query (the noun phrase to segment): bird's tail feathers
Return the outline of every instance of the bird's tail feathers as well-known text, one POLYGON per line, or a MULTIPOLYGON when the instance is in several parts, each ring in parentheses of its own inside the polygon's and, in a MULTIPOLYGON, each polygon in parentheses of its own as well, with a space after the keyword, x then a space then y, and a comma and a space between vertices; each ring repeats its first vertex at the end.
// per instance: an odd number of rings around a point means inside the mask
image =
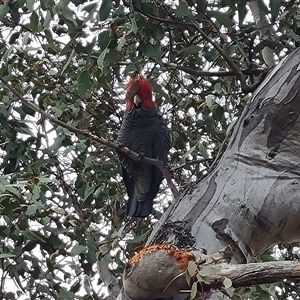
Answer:
POLYGON ((132 217, 138 217, 142 218, 146 217, 152 213, 153 209, 153 197, 147 197, 149 198, 143 201, 138 201, 137 198, 136 194, 134 194, 133 197, 129 198, 127 205, 127 216, 132 217))

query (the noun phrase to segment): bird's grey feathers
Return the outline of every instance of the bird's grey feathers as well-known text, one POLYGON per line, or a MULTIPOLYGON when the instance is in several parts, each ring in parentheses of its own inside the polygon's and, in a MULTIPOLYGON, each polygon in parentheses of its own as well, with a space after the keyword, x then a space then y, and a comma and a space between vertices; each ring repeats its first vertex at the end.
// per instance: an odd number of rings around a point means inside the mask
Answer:
MULTIPOLYGON (((125 112, 122 126, 118 138, 117 143, 126 146, 133 151, 143 156, 160 159, 165 166, 167 162, 167 156, 170 146, 169 136, 167 132, 166 124, 155 108, 152 109, 144 108, 137 109, 133 108, 129 112, 125 112)), ((144 217, 148 215, 152 212, 153 200, 157 193, 163 178, 161 171, 155 166, 147 164, 142 161, 134 161, 124 154, 119 153, 119 157, 123 167, 122 172, 123 177, 129 198, 127 208, 127 215, 137 217, 144 217)))

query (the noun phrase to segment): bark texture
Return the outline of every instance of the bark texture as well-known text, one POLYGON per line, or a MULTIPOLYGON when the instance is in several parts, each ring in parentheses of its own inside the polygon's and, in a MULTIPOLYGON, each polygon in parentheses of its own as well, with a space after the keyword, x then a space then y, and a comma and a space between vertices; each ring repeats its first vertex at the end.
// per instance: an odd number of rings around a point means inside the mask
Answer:
MULTIPOLYGON (((231 135, 224 144, 223 152, 213 170, 205 179, 192 186, 174 203, 170 207, 157 224, 148 240, 148 244, 170 243, 180 248, 195 249, 210 253, 216 253, 229 246, 233 253, 231 262, 246 263, 251 261, 275 243, 300 241, 300 205, 299 196, 300 174, 300 58, 300 48, 281 61, 266 77, 264 81, 257 89, 237 122, 231 135)), ((184 299, 187 295, 180 293, 170 297, 174 300, 184 299)), ((217 299, 218 294, 211 294, 209 299, 217 299)), ((224 269, 224 274, 231 268, 228 264, 224 269)), ((119 299, 128 298, 122 294, 119 299)), ((138 272, 141 276, 146 272, 138 272)))
POLYGON ((264 81, 256 90, 234 128, 233 132, 226 145, 226 149, 214 170, 203 180, 185 192, 179 200, 171 206, 158 223, 150 236, 148 244, 168 242, 180 247, 192 247, 198 249, 204 248, 210 253, 215 253, 229 244, 235 253, 234 261, 242 263, 248 262, 275 243, 300 241, 300 206, 299 195, 300 173, 300 89, 300 49, 293 52, 276 66, 266 77, 264 81))

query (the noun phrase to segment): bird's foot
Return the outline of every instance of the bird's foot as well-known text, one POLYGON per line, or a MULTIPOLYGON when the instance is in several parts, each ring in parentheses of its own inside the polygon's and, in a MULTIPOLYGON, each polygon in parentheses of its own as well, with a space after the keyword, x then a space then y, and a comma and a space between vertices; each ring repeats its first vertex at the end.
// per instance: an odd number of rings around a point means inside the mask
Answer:
POLYGON ((138 155, 138 160, 141 161, 143 160, 145 156, 145 152, 141 151, 138 155))

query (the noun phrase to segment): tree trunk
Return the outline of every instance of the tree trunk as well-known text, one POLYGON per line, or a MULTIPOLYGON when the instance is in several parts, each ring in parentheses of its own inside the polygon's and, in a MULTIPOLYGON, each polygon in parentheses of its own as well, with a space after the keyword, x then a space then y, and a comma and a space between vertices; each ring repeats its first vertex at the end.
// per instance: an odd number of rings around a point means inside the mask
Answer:
MULTIPOLYGON (((233 254, 231 262, 242 263, 250 262, 255 257, 274 244, 284 242, 300 241, 300 205, 299 196, 300 170, 298 166, 300 159, 300 90, 300 49, 293 52, 271 71, 253 95, 224 145, 223 153, 213 171, 204 179, 185 191, 179 200, 173 203, 157 224, 148 240, 148 244, 155 244, 158 249, 170 244, 180 248, 202 250, 208 253, 215 253, 229 246, 233 254)), ((164 297, 164 290, 174 281, 168 278, 178 279, 178 274, 183 277, 185 268, 179 268, 182 260, 175 262, 178 257, 170 250, 153 252, 144 255, 138 254, 134 261, 128 263, 123 276, 123 281, 126 298, 136 299, 151 299, 164 297), (169 263, 172 256, 174 264, 169 263), (154 290, 160 284, 160 289, 154 290)), ((173 300, 183 299, 187 294, 175 293, 173 300)), ((209 299, 217 299, 218 294, 212 294, 209 299)), ((177 286, 177 292, 181 287, 177 286)), ((181 258, 187 257, 182 254, 181 258)), ((176 288, 176 284, 171 288, 176 288)))
POLYGON ((148 244, 167 242, 180 247, 204 248, 210 253, 216 252, 228 245, 235 251, 234 261, 241 263, 248 262, 275 243, 300 241, 300 205, 299 196, 300 170, 299 165, 300 157, 300 122, 299 118, 300 108, 300 72, 299 68, 300 56, 300 48, 290 54, 273 69, 257 89, 239 119, 227 144, 225 150, 216 167, 207 177, 185 192, 179 200, 173 203, 157 224, 149 239, 148 244))

